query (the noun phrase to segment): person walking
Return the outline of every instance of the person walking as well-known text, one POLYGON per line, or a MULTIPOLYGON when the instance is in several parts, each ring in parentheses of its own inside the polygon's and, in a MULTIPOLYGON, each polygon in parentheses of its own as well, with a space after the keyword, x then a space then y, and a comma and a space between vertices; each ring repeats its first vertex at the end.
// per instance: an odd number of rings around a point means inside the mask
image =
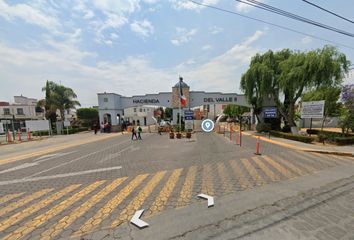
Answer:
POLYGON ((94 132, 95 136, 96 135, 98 130, 98 126, 97 122, 94 122, 93 126, 94 132))
POLYGON ((134 125, 133 124, 131 129, 132 133, 131 139, 132 141, 135 136, 135 140, 138 140, 137 133, 136 135, 136 130, 134 125))
POLYGON ((141 136, 142 130, 141 126, 138 126, 138 140, 142 140, 141 136))

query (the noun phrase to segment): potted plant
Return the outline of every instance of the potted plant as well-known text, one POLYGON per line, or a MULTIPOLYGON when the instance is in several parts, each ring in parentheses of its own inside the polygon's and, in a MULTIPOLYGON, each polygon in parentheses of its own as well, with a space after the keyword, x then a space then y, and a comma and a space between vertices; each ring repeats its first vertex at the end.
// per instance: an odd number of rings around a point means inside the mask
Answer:
POLYGON ((189 139, 191 138, 191 132, 189 130, 186 134, 186 138, 189 139))
POLYGON ((181 139, 182 135, 181 132, 177 132, 176 135, 177 139, 181 139))
POLYGON ((174 139, 174 132, 171 130, 169 134, 170 139, 174 139))

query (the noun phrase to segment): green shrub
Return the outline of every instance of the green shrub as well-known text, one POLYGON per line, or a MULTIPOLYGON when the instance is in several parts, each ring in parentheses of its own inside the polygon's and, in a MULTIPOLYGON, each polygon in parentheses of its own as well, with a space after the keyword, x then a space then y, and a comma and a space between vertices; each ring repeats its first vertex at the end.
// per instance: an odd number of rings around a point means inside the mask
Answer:
POLYGON ((296 135, 294 135, 290 133, 286 133, 277 131, 270 131, 271 135, 278 137, 279 137, 292 140, 308 143, 310 143, 314 141, 314 138, 306 136, 296 135))
POLYGON ((354 137, 337 137, 335 138, 334 139, 334 143, 338 145, 347 145, 354 144, 354 137))
POLYGON ((49 131, 45 130, 43 131, 39 131, 31 132, 31 135, 34 136, 45 136, 49 135, 49 131))
POLYGON ((283 125, 282 132, 289 133, 291 132, 291 127, 289 125, 285 125, 284 127, 283 125))
POLYGON ((257 132, 269 132, 271 129, 271 124, 269 123, 258 123, 256 127, 257 132))

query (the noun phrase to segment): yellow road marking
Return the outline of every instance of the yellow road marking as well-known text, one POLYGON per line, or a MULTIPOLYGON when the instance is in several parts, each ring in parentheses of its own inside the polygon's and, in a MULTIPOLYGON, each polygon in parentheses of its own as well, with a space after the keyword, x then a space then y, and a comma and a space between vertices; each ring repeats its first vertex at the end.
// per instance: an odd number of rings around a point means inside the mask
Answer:
POLYGON ((248 187, 252 187, 252 185, 247 179, 236 162, 235 160, 229 160, 230 164, 242 188, 245 189, 248 187))
POLYGON ((354 163, 354 161, 351 159, 347 158, 344 156, 334 155, 330 155, 330 156, 335 158, 341 161, 348 163, 354 163))
POLYGON ((181 191, 180 194, 180 196, 177 202, 177 207, 180 207, 186 205, 190 200, 195 179, 197 170, 197 166, 193 166, 189 168, 186 178, 181 191))
POLYGON ((220 162, 217 165, 217 167, 220 179, 221 179, 223 191, 226 193, 230 193, 232 192, 233 188, 230 177, 229 176, 226 170, 224 163, 220 162))
POLYGON ((150 209, 152 215, 153 214, 163 210, 179 178, 181 174, 183 169, 175 169, 169 178, 163 189, 160 192, 158 196, 157 196, 150 209))
POLYGON ((316 153, 311 153, 311 154, 316 156, 320 158, 328 161, 332 161, 336 163, 338 165, 343 164, 343 162, 347 163, 351 163, 350 160, 345 159, 342 157, 341 159, 340 157, 335 155, 331 155, 316 153), (331 158, 332 157, 334 158, 331 158))
POLYGON ((119 225, 123 222, 127 220, 141 207, 145 200, 150 194, 166 173, 168 171, 161 171, 157 173, 152 177, 152 178, 140 192, 129 204, 126 208, 124 208, 115 221, 112 222, 111 227, 115 227, 119 225))
POLYGON ((319 165, 320 165, 320 168, 323 168, 323 164, 324 164, 331 166, 335 166, 340 164, 336 162, 336 161, 323 158, 322 155, 315 156, 317 155, 312 153, 306 153, 302 152, 299 154, 300 158, 301 158, 305 160, 314 162, 314 164, 319 165))
POLYGON ((4 196, 0 198, 0 204, 6 203, 7 202, 11 200, 24 194, 25 193, 17 193, 13 194, 9 194, 4 196))
POLYGON ((291 174, 288 170, 278 163, 269 157, 267 156, 261 156, 270 164, 283 175, 288 178, 290 178, 294 177, 293 174, 291 174))
POLYGON ((64 230, 71 224, 81 216, 84 214, 107 195, 110 193, 128 178, 126 177, 122 178, 119 178, 115 180, 104 188, 98 193, 90 198, 89 200, 78 207, 72 211, 70 211, 72 212, 61 219, 56 224, 46 231, 42 233, 41 234, 41 239, 51 239, 58 235, 58 234, 64 230))
POLYGON ((212 175, 211 166, 208 164, 206 164, 205 166, 204 164, 203 171, 202 188, 202 190, 201 188, 202 193, 209 195, 214 195, 213 177, 212 175))
POLYGON ((243 158, 241 161, 243 165, 253 179, 257 185, 260 185, 266 183, 266 181, 262 178, 254 167, 250 163, 248 159, 243 158))
POLYGON ((36 212, 53 202, 59 199, 68 193, 74 190, 80 186, 82 184, 77 184, 75 185, 71 185, 52 195, 46 198, 35 204, 34 204, 27 208, 13 215, 1 222, 0 223, 0 232, 18 222, 36 212))
POLYGON ((37 157, 46 154, 53 152, 62 150, 68 148, 90 143, 102 140, 113 138, 117 136, 117 134, 109 134, 109 135, 97 138, 95 138, 87 140, 82 140, 72 144, 66 144, 54 147, 50 147, 46 149, 30 153, 20 155, 6 158, 4 159, 0 159, 0 165, 1 165, 17 161, 22 160, 33 157, 37 157))
POLYGON ((86 195, 93 191, 95 189, 107 181, 103 180, 102 181, 98 181, 86 187, 77 193, 76 193, 67 199, 62 201, 51 209, 44 213, 39 215, 26 223, 2 239, 5 240, 10 240, 22 238, 29 233, 33 231, 40 226, 45 223, 50 219, 66 209, 68 207, 78 201, 86 195))
MULTIPOLYGON (((288 160, 282 158, 278 156, 275 156, 276 160, 277 159, 283 164, 298 175, 300 176, 306 174, 306 172, 305 172, 296 166, 288 160)), ((305 167, 307 166, 304 166, 305 170, 306 169, 305 167)), ((303 166, 301 164, 301 163, 299 165, 303 166)))
POLYGON ((272 181, 276 181, 280 180, 280 177, 275 174, 271 169, 264 164, 262 160, 257 157, 252 157, 252 159, 262 170, 272 181))
POLYGON ((329 165, 330 166, 334 166, 336 165, 331 162, 329 164, 327 160, 326 166, 323 166, 323 162, 319 162, 318 160, 313 160, 314 156, 308 157, 310 156, 306 153, 300 152, 297 152, 299 153, 295 156, 303 160, 306 164, 300 161, 297 162, 300 164, 302 164, 302 166, 306 166, 309 171, 312 172, 317 171, 329 165), (311 163, 317 167, 312 166, 311 163))
POLYGON ((135 188, 140 185, 140 183, 150 174, 142 174, 144 175, 139 175, 137 176, 117 194, 111 199, 100 209, 98 211, 94 216, 89 219, 83 224, 79 230, 74 233, 73 232, 73 236, 79 236, 83 234, 91 231, 110 215, 113 210, 117 208, 117 207, 135 188))
POLYGON ((41 190, 32 194, 21 199, 0 209, 0 216, 2 216, 14 210, 40 197, 53 190, 54 189, 44 189, 42 190, 41 190))

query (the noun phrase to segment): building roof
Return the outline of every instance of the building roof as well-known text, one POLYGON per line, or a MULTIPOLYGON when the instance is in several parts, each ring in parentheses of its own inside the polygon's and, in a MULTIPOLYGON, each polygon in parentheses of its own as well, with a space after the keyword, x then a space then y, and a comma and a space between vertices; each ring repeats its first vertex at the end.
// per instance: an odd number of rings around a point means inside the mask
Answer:
MULTIPOLYGON (((189 87, 183 80, 182 78, 181 83, 181 87, 184 88, 189 88, 189 87)), ((175 88, 179 88, 180 81, 178 81, 174 86, 175 88)))

